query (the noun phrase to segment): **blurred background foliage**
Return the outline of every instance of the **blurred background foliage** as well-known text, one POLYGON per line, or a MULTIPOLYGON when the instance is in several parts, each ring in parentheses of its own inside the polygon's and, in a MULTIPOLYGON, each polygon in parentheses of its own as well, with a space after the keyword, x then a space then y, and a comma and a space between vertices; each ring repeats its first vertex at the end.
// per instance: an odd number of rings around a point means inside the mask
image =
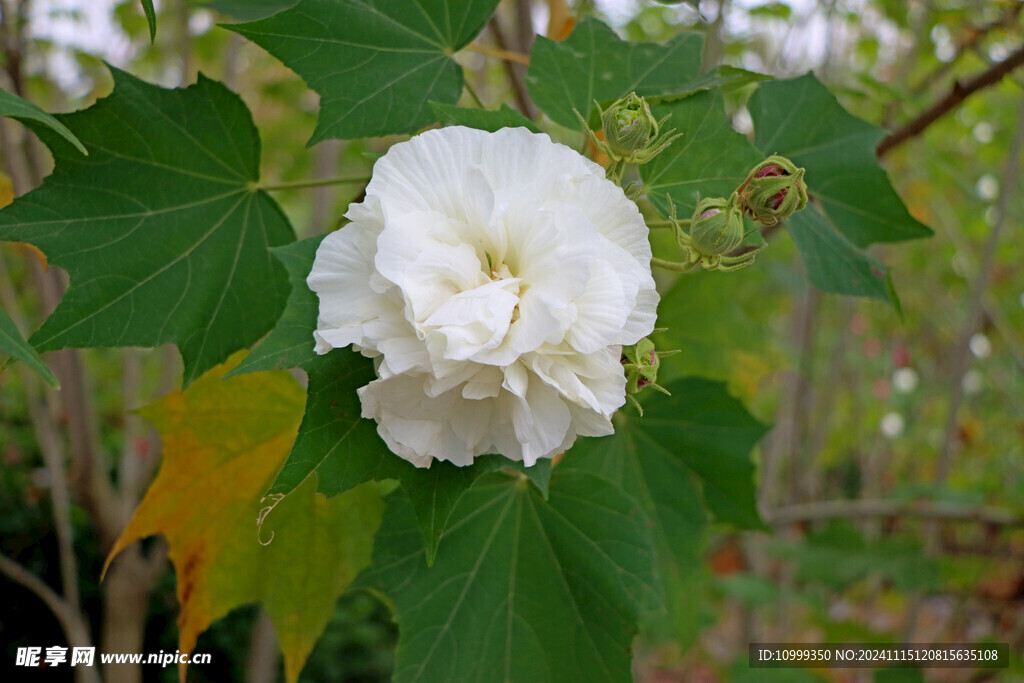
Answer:
MULTIPOLYGON (((936 237, 874 250, 892 268, 903 314, 878 302, 822 294, 807 285, 794 247, 782 230, 752 269, 666 278, 660 346, 683 351, 663 364, 663 379, 693 374, 723 379, 773 430, 759 448, 759 503, 772 534, 712 529, 704 541, 705 559, 684 587, 692 597, 691 612, 671 624, 654 623, 637 647, 636 676, 639 681, 1024 681, 1024 371, 1024 193, 1015 174, 1004 171, 1024 96, 1024 68, 976 93, 884 158, 894 183, 915 217, 936 229, 936 237), (1009 671, 746 670, 746 645, 750 641, 1010 642, 1013 662, 1009 671)), ((176 642, 174 579, 159 539, 144 543, 101 585, 97 578, 110 542, 133 510, 159 462, 159 440, 132 411, 168 392, 181 369, 173 349, 64 351, 47 356, 65 385, 62 395, 44 394, 34 378, 13 368, 0 374, 0 551, 68 599, 106 651, 174 651, 176 642), (96 456, 107 484, 82 483, 81 449, 96 456), (88 495, 98 491, 116 502, 113 515, 88 495), (56 462, 40 445, 51 437, 58 441, 56 462)), ((529 53, 533 32, 563 39, 579 16, 597 15, 631 40, 662 41, 686 29, 706 33, 705 65, 724 63, 787 78, 813 70, 855 115, 892 130, 909 121, 972 77, 1011 57, 1024 43, 1024 13, 1018 0, 704 0, 698 4, 627 0, 506 0, 478 43, 529 53)), ((79 110, 111 91, 105 61, 165 87, 190 83, 199 71, 229 84, 251 107, 263 141, 263 177, 273 182, 344 176, 363 178, 393 139, 328 142, 306 149, 317 111, 316 95, 274 58, 216 24, 234 20, 197 2, 158 1, 159 31, 153 44, 138 0, 2 0, 3 85, 51 111, 79 110)), ((302 674, 309 681, 387 681, 396 633, 385 606, 366 593, 339 598, 334 617, 302 674)), ((189 668, 191 681, 271 681, 281 676, 272 627, 255 606, 218 621, 200 640, 196 651, 214 653, 213 664, 189 668)), ((30 248, 0 244, 0 300, 25 333, 35 329, 56 302, 44 283, 57 279, 30 248)), ((61 624, 32 591, 1 579, 0 656, 8 667, 18 646, 65 643, 61 624)), ((51 163, 45 150, 17 124, 3 120, 0 202, 37 185, 51 163)), ((278 197, 301 237, 334 229, 361 183, 280 193, 278 197)), ((474 88, 489 107, 504 102, 536 115, 522 95, 519 67, 469 51, 458 55, 474 88)), ((174 669, 118 667, 103 672, 103 681, 175 680, 174 669)), ((748 87, 730 95, 734 127, 749 132, 748 87)), ((217 2, 225 10, 258 11, 259 3, 217 2)), ((578 133, 548 125, 556 137, 578 145, 578 133)))

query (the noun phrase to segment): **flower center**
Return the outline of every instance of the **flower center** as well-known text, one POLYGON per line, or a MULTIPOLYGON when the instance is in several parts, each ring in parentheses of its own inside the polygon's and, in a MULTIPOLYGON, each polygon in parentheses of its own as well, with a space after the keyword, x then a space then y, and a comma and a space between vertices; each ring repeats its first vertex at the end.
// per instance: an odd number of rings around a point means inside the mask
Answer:
POLYGON ((503 263, 496 267, 492 266, 489 275, 490 279, 493 281, 508 279, 512 279, 514 277, 506 264, 503 263))
MULTIPOLYGON (((499 281, 509 279, 515 279, 507 264, 503 263, 496 267, 493 266, 490 255, 488 253, 488 264, 491 266, 489 276, 492 281, 499 281)), ((515 322, 520 318, 520 309, 517 302, 511 313, 510 320, 510 325, 515 322)), ((518 296, 522 287, 521 283, 517 283, 514 287, 514 293, 518 296)))

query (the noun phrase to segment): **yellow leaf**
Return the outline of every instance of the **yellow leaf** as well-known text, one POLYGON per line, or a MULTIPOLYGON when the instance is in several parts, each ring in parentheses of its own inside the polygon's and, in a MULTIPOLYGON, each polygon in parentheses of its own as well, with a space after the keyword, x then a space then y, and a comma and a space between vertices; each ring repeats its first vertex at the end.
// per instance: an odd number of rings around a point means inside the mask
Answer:
POLYGON ((7 174, 0 172, 0 208, 4 208, 13 202, 14 198, 13 180, 7 174))
POLYGON ((569 8, 566 0, 548 0, 548 10, 549 17, 548 28, 546 34, 547 38, 557 41, 564 41, 572 31, 575 25, 575 21, 569 8))
POLYGON ((156 534, 165 536, 178 578, 180 651, 191 652, 199 635, 215 620, 241 605, 259 600, 275 625, 284 657, 287 680, 294 681, 332 613, 336 598, 370 561, 373 536, 380 522, 383 506, 376 484, 366 484, 329 499, 316 492, 316 477, 311 477, 277 505, 258 529, 257 518, 267 505, 261 500, 287 456, 303 413, 305 397, 297 382, 285 371, 248 374, 224 380, 222 376, 239 362, 241 353, 209 372, 184 392, 175 392, 139 412, 159 428, 164 444, 162 468, 106 562, 137 539, 156 534))

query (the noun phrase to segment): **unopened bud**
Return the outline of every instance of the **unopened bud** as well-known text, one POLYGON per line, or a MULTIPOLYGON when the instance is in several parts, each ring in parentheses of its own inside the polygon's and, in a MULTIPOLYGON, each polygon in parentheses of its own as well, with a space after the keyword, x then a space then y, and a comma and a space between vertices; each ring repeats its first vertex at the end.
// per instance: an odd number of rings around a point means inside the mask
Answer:
POLYGON ((624 158, 629 158, 648 147, 649 143, 659 134, 659 123, 653 116, 649 106, 643 98, 633 93, 617 101, 602 113, 602 125, 606 143, 615 155, 624 158))
POLYGON ((745 234, 742 211, 731 199, 717 198, 705 198, 698 201, 690 224, 689 239, 691 247, 704 256, 726 255, 742 243, 745 234))
MULTIPOLYGON (((661 358, 657 352, 654 343, 648 338, 643 338, 634 345, 623 348, 621 362, 623 366, 626 378, 626 397, 638 410, 642 416, 644 412, 634 396, 649 386, 663 393, 669 394, 664 388, 657 384, 657 377, 661 362, 661 358)), ((667 352, 667 356, 675 352, 667 352)))
POLYGON ((804 169, 795 167, 792 161, 779 155, 772 155, 756 166, 751 172, 746 181, 739 191, 739 197, 742 208, 754 219, 765 225, 774 225, 805 207, 807 202, 807 189, 804 180, 804 169))

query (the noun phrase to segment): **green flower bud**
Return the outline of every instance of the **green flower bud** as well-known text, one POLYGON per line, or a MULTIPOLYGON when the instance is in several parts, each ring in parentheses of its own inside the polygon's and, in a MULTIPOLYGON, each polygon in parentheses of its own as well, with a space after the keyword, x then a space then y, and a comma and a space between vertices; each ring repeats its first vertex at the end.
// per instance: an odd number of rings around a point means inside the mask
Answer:
POLYGON ((622 364, 626 372, 627 384, 626 390, 628 394, 635 394, 653 382, 657 381, 657 373, 660 366, 660 360, 656 352, 653 342, 648 338, 644 338, 632 346, 624 347, 622 353, 622 364))
POLYGON ((601 117, 605 141, 615 157, 630 158, 647 148, 652 140, 657 137, 659 130, 659 123, 653 116, 645 99, 633 93, 617 101, 602 113, 601 117))
MULTIPOLYGON (((643 411, 636 399, 635 395, 649 386, 665 394, 670 393, 657 383, 657 376, 661 361, 654 344, 649 338, 643 338, 632 346, 623 347, 621 360, 626 378, 626 399, 635 406, 642 417, 643 411)), ((662 355, 672 355, 674 352, 667 352, 662 355)))
POLYGON ((745 234, 742 211, 731 199, 717 198, 705 198, 698 201, 690 223, 689 238, 689 246, 703 256, 711 256, 728 254, 742 243, 745 234))
POLYGON ((774 225, 805 207, 807 202, 807 189, 804 180, 804 169, 795 167, 792 161, 779 155, 772 155, 756 166, 751 172, 743 186, 738 190, 741 206, 751 217, 765 225, 774 225))

